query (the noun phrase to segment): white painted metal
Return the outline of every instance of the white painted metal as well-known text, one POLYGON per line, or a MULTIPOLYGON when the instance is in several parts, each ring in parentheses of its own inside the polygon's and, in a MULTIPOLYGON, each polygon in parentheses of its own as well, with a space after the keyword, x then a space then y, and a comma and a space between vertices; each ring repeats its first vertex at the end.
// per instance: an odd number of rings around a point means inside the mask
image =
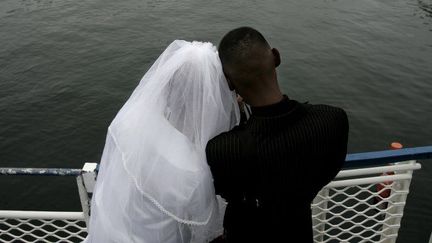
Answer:
MULTIPOLYGON (((314 239, 315 243, 350 242, 369 242, 392 243, 396 241, 404 208, 409 190, 413 170, 421 169, 421 165, 413 161, 395 163, 387 166, 378 166, 365 168, 344 170, 339 173, 335 180, 322 189, 311 204, 314 239), (384 172, 394 172, 394 175, 385 175, 384 172), (383 192, 390 192, 388 197, 383 196, 383 192), (382 184, 383 188, 377 191, 377 186, 382 184)), ((96 163, 85 163, 83 170, 83 174, 77 177, 77 182, 80 198, 83 208, 83 212, 58 212, 36 211, 0 211, 0 242, 43 242, 80 242, 85 238, 87 230, 85 221, 87 221, 90 214, 89 201, 96 179, 96 163)), ((432 243, 432 235, 429 241, 432 243)))
MULTIPOLYGON (((313 231, 315 236, 316 236, 315 240, 321 243, 324 239, 324 234, 320 233, 325 231, 326 224, 320 223, 326 220, 326 214, 325 212, 319 213, 322 211, 320 207, 312 207, 312 215, 317 215, 314 217, 312 217, 312 224, 316 226, 317 227, 313 227, 313 231)), ((327 198, 329 193, 328 189, 324 188, 318 194, 320 198, 327 198)), ((327 208, 328 206, 328 201, 323 201, 319 203, 322 208, 327 208)))
POLYGON ((64 220, 62 219, 73 220, 83 220, 84 218, 83 212, 72 212, 50 211, 28 211, 6 210, 0 210, 0 218, 26 219, 53 219, 55 220, 59 219, 64 220))
POLYGON ((78 191, 80 199, 81 205, 83 212, 84 219, 86 223, 86 225, 88 225, 90 216, 90 200, 83 181, 83 177, 80 175, 81 176, 77 176, 76 180, 77 182, 78 191))
POLYGON ((413 177, 409 174, 402 174, 400 175, 392 175, 378 176, 370 177, 355 179, 339 180, 330 182, 329 184, 325 186, 326 188, 337 187, 348 186, 359 185, 368 184, 379 183, 387 181, 409 180, 413 177))
POLYGON ((84 221, 84 216, 82 212, 69 212, 47 211, 26 211, 2 210, 0 213, 0 242, 23 242, 27 243, 34 242, 81 242, 87 234, 87 230, 84 221))
POLYGON ((90 163, 86 162, 83 166, 81 175, 77 176, 76 181, 77 179, 77 185, 80 198, 80 200, 83 212, 85 221, 87 225, 90 217, 90 199, 91 195, 93 192, 94 186, 96 182, 96 173, 97 163, 90 163))
POLYGON ((86 162, 83 167, 82 170, 82 176, 85 187, 88 193, 93 193, 94 186, 96 181, 96 173, 97 163, 92 163, 86 162))
POLYGON ((416 170, 421 169, 421 164, 417 163, 413 164, 402 164, 398 165, 382 166, 373 167, 357 169, 353 169, 343 170, 338 173, 336 177, 336 179, 347 177, 363 175, 382 173, 391 171, 412 170, 416 170))
POLYGON ((369 242, 392 243, 396 242, 397 237, 404 208, 409 190, 413 170, 419 169, 422 166, 414 161, 406 161, 387 166, 381 166, 371 167, 364 169, 353 169, 341 171, 335 181, 328 184, 316 197, 311 205, 313 222, 314 241, 318 243, 345 242, 369 242), (383 172, 394 172, 394 175, 385 175, 387 174, 376 175, 383 172), (382 188, 378 190, 376 186, 381 184, 382 188), (388 198, 383 194, 389 193, 388 198))

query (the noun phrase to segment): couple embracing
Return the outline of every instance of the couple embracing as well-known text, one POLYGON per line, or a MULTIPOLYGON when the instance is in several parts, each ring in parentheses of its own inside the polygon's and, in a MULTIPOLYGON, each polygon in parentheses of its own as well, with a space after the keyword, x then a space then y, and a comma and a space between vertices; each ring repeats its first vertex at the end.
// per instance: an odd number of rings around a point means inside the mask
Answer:
POLYGON ((348 122, 346 114, 342 109, 330 106, 300 103, 289 98, 280 91, 276 71, 281 61, 278 50, 271 47, 259 32, 249 27, 242 27, 231 31, 223 37, 217 50, 211 43, 176 41, 172 42, 147 72, 126 103, 109 126, 92 203, 87 243, 130 242, 162 243, 193 242, 313 242, 310 204, 320 189, 333 179, 342 166, 346 155, 348 132, 348 122), (238 101, 236 94, 240 95, 244 101, 238 101))

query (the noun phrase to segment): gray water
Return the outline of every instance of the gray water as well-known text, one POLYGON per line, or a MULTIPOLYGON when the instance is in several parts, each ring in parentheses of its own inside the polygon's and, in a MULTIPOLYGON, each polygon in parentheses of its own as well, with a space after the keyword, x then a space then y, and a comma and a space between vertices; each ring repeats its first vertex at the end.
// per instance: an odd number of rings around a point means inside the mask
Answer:
MULTIPOLYGON (((246 25, 254 27, 261 31, 272 45, 280 50, 283 61, 278 73, 282 89, 290 98, 313 103, 324 103, 342 107, 348 112, 350 121, 349 153, 387 149, 391 141, 399 141, 407 147, 432 145, 432 5, 432 0, 301 0, 236 1, 208 0, 159 1, 141 0, 0 0, 0 166, 27 167, 64 167, 79 168, 87 161, 99 161, 108 125, 146 71, 168 44, 175 39, 211 41, 216 44, 225 33, 233 28, 246 25)), ((73 178, 45 178, 1 177, 0 182, 0 209, 79 210, 80 206, 73 178)), ((432 161, 423 161, 423 170, 415 172, 398 242, 426 242, 432 229, 432 161)))

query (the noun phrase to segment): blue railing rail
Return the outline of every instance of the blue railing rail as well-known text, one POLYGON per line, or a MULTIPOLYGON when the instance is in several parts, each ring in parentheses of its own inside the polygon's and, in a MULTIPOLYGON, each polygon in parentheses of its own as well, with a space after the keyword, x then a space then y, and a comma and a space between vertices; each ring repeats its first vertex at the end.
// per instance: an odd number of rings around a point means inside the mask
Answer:
POLYGON ((421 147, 417 147, 409 148, 394 150, 376 151, 372 152, 367 152, 348 154, 346 158, 346 161, 343 167, 346 168, 362 167, 384 165, 390 163, 402 161, 413 160, 417 160, 432 159, 432 146, 425 146, 421 147))
POLYGON ((82 169, 60 168, 20 168, 6 167, 2 167, 4 168, 0 168, 0 175, 22 175, 43 176, 77 176, 81 174, 82 173, 82 169))
MULTIPOLYGON (((406 149, 390 150, 347 154, 346 161, 343 167, 348 168, 362 167, 382 165, 394 162, 412 160, 417 160, 432 159, 432 146, 423 146, 425 147, 404 148, 406 149)), ((8 167, 4 168, 0 168, 0 175, 20 175, 63 176, 77 176, 82 173, 82 169, 56 168, 17 168, 8 167)))

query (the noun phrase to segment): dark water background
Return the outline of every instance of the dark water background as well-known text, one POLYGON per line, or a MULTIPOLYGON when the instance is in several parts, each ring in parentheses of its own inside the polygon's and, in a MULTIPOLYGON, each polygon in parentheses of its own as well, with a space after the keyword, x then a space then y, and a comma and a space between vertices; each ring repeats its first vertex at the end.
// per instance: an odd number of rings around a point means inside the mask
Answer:
MULTIPOLYGON (((282 54, 283 62, 278 71, 282 89, 292 98, 313 103, 325 103, 343 107, 349 114, 351 128, 348 151, 357 152, 387 149, 391 141, 401 141, 406 147, 432 145, 432 0, 278 0, 258 1, 188 0, 178 1, 124 0, 0 0, 0 166, 27 167, 62 167, 79 168, 87 161, 98 161, 102 152, 107 127, 148 68, 169 43, 175 39, 202 40, 218 43, 223 34, 233 28, 246 25, 259 29, 282 54)), ((0 182, 0 209, 79 210, 80 206, 74 178, 45 178, 1 177, 0 182)), ((423 170, 415 172, 398 242, 427 242, 432 228, 432 161, 423 161, 423 170)))

